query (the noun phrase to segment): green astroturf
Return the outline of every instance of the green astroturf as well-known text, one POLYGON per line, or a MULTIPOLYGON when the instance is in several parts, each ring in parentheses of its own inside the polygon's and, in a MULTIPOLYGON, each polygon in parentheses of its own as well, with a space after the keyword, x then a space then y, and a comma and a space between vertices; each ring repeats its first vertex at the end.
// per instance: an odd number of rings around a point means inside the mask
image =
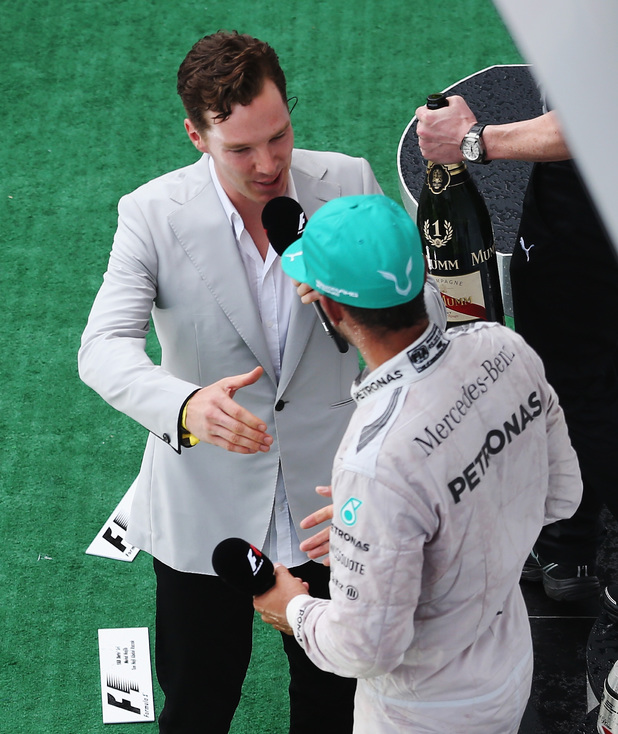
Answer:
MULTIPOLYGON (((183 131, 181 105, 175 93, 175 72, 184 55, 199 37, 222 28, 248 32, 270 42, 279 53, 291 93, 300 99, 293 116, 297 146, 363 155, 370 161, 386 193, 399 200, 395 153, 402 133, 425 96, 489 65, 522 61, 489 0, 296 0, 258 3, 247 0, 23 0, 18 3, 3 2, 0 11, 0 309, 0 732, 7 734, 92 734, 106 730, 101 717, 97 638, 99 627, 149 626, 152 634, 154 581, 149 557, 141 553, 132 564, 86 556, 84 552, 138 472, 146 431, 109 407, 77 379, 76 358, 80 335, 104 271, 114 231, 117 199, 149 178, 194 161, 197 154, 183 131)), ((286 733, 287 666, 276 633, 256 623, 256 644, 244 696, 233 725, 235 734, 286 733)), ((156 732, 156 724, 141 724, 134 731, 156 732)), ((129 725, 111 725, 114 732, 132 731, 129 725)), ((161 710, 161 695, 155 685, 156 709, 161 710)))

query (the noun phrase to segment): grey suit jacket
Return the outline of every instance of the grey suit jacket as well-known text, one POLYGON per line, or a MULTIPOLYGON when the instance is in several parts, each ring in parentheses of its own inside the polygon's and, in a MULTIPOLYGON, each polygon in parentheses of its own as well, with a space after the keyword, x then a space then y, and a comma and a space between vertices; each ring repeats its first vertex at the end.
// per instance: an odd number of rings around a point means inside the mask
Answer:
MULTIPOLYGON (((299 530, 298 521, 325 503, 314 491, 317 484, 329 484, 334 453, 352 412, 349 387, 359 368, 355 349, 342 356, 317 320, 314 310, 295 298, 278 385, 274 374, 256 305, 253 301, 235 240, 212 183, 206 155, 194 164, 151 181, 119 202, 119 222, 104 282, 96 298, 83 337, 79 357, 80 377, 110 404, 138 421, 150 431, 137 484, 127 539, 177 570, 212 574, 211 551, 220 540, 230 536, 243 537, 259 547, 265 539, 271 515, 280 460, 291 514, 301 539, 312 533, 299 530), (259 364, 266 372, 256 384, 238 391, 235 399, 264 421, 275 441, 267 454, 240 455, 203 443, 181 451, 178 434, 178 414, 189 393, 222 378, 250 371, 259 364), (151 314, 161 347, 161 366, 155 365, 146 354, 145 345, 151 314)), ((326 200, 345 195, 381 193, 367 161, 338 154, 294 150, 292 175, 300 203, 309 218, 326 200)))

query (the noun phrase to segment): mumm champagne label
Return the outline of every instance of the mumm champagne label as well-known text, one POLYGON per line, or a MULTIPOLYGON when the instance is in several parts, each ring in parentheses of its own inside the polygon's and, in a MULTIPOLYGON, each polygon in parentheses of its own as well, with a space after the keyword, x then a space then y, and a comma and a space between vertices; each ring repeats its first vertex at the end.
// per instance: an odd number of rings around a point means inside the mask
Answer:
POLYGON ((464 322, 476 319, 486 319, 486 310, 484 302, 481 277, 477 271, 457 277, 450 276, 445 277, 435 274, 433 276, 437 283, 447 310, 447 320, 452 323, 464 322))
POLYGON ((491 257, 495 256, 496 251, 494 243, 492 246, 486 249, 482 249, 476 252, 471 253, 472 263, 473 267, 489 261, 491 257))
MULTIPOLYGON (((437 220, 433 222, 426 220, 422 224, 428 266, 431 272, 446 272, 451 271, 455 272, 461 270, 460 259, 446 256, 440 257, 440 248, 447 246, 453 237, 453 225, 447 220, 437 220)), ((489 261, 496 254, 494 243, 488 248, 482 248, 470 254, 470 262, 473 268, 489 261)))

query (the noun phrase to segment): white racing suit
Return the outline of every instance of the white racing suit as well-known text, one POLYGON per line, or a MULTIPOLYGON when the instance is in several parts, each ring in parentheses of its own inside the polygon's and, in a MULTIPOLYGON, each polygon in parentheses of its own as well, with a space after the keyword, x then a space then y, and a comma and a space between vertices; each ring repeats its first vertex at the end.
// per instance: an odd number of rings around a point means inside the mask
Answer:
POLYGON ((581 498, 581 477, 556 395, 545 379, 541 360, 516 333, 496 324, 484 323, 444 333, 432 324, 416 342, 352 386, 357 407, 334 461, 333 486, 334 516, 330 534, 331 602, 302 595, 291 600, 286 613, 297 640, 317 666, 340 675, 358 678, 354 734, 443 733, 507 734, 517 732, 530 690, 532 674, 531 633, 519 582, 521 568, 543 525, 573 514, 581 498))

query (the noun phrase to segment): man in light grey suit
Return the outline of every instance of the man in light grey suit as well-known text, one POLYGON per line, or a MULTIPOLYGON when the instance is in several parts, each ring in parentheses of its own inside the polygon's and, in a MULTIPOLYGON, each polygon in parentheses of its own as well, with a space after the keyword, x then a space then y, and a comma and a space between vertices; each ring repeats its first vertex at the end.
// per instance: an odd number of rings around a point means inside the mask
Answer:
MULTIPOLYGON (((356 352, 340 353, 324 331, 313 308, 302 304, 261 226, 263 204, 282 194, 298 200, 309 218, 326 201, 343 195, 381 193, 368 162, 339 154, 294 150, 285 79, 273 49, 250 36, 221 32, 203 38, 192 48, 179 69, 178 89, 187 113, 185 129, 202 156, 196 163, 151 181, 120 200, 118 226, 105 278, 91 311, 79 356, 80 377, 114 407, 135 419, 150 431, 130 517, 127 540, 153 555, 157 581, 156 661, 158 679, 167 699, 159 720, 161 733, 227 732, 238 701, 251 650, 252 601, 227 588, 211 569, 212 549, 230 535, 245 538, 309 582, 313 595, 328 596, 328 568, 310 561, 298 548, 309 532, 300 530, 300 520, 324 504, 314 490, 315 484, 329 484, 333 455, 353 410, 349 387, 358 369, 356 352), (151 315, 161 347, 161 366, 153 364, 144 350, 151 315)), ((294 640, 284 639, 290 665, 291 732, 351 732, 354 682, 320 672, 307 659, 294 640)))

